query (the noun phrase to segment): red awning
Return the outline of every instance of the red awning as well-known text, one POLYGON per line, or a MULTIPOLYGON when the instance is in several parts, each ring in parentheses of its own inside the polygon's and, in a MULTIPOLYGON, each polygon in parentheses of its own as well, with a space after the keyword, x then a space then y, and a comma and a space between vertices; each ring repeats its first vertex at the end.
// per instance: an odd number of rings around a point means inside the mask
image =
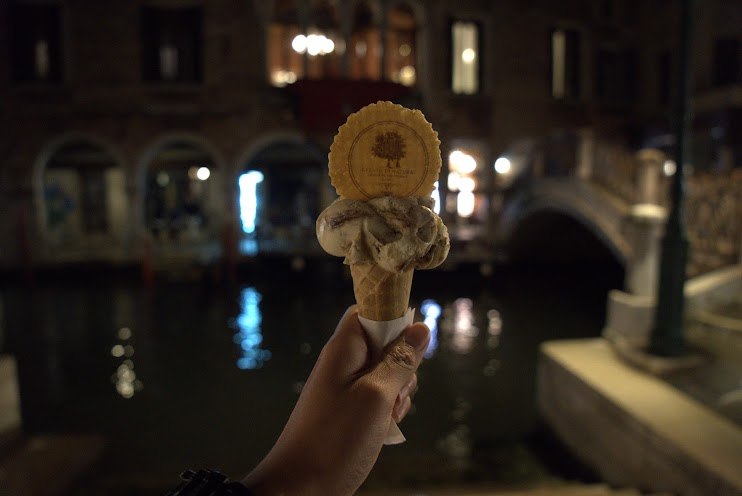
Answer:
POLYGON ((308 80, 304 79, 288 86, 287 90, 298 97, 299 120, 304 131, 309 134, 330 131, 334 131, 346 121, 348 115, 369 104, 379 101, 393 101, 410 93, 410 88, 397 83, 382 81, 337 80, 308 80))

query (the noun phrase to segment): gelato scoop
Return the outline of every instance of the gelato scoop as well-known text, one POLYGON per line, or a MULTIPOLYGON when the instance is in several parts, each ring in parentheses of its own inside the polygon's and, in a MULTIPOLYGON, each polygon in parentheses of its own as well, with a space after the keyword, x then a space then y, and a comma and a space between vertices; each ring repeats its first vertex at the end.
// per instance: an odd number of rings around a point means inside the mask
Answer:
MULTIPOLYGON (((422 113, 390 102, 376 102, 350 115, 346 123, 340 127, 330 149, 328 164, 331 182, 340 197, 320 214, 316 223, 316 234, 322 248, 330 254, 344 258, 350 269, 358 312, 358 320, 368 336, 372 348, 378 352, 396 339, 413 320, 415 311, 408 306, 414 269, 429 269, 440 265, 448 255, 450 244, 447 230, 440 218, 432 209, 432 196, 441 166, 438 136, 422 113)), ((391 418, 385 444, 396 444, 404 441, 404 436, 391 418)))
POLYGON ((323 211, 316 223, 317 237, 323 249, 334 256, 345 257, 345 264, 353 265, 372 263, 386 271, 394 273, 417 269, 430 269, 438 266, 446 259, 450 246, 447 229, 439 217, 432 209, 432 199, 413 197, 392 197, 386 196, 365 201, 340 198, 323 211))

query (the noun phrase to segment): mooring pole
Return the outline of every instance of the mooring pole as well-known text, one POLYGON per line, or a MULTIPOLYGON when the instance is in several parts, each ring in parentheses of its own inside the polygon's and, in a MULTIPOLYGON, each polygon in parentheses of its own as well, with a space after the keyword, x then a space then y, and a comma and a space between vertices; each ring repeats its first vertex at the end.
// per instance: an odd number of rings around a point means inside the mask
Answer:
POLYGON ((649 352, 661 356, 678 356, 686 353, 686 345, 684 331, 684 309, 685 305, 684 290, 688 252, 688 243, 685 224, 685 164, 688 154, 689 130, 692 111, 690 103, 690 93, 692 73, 692 53, 693 9, 695 0, 682 0, 681 5, 680 55, 674 116, 675 132, 675 150, 676 171, 673 177, 671 192, 671 208, 668 218, 662 243, 659 286, 654 326, 650 338, 649 352))

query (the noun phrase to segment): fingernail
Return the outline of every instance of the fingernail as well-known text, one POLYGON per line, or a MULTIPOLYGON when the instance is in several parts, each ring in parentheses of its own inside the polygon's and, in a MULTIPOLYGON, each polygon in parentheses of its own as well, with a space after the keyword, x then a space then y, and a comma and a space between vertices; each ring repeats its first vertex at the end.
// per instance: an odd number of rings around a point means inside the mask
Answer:
POLYGON ((419 351, 427 347, 429 339, 429 331, 426 325, 414 325, 407 329, 404 337, 404 341, 419 351))

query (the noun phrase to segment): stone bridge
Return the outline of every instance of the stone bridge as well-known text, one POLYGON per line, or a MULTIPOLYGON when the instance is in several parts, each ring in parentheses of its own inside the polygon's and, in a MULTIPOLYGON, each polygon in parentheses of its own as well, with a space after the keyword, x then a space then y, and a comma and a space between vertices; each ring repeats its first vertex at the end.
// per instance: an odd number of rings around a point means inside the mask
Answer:
MULTIPOLYGON (((581 260, 595 250, 603 249, 625 268, 624 291, 613 290, 609 295, 606 333, 607 337, 644 341, 653 323, 660 259, 660 241, 669 204, 668 188, 676 167, 660 150, 646 149, 631 153, 625 146, 596 139, 591 131, 585 130, 573 136, 563 137, 556 141, 529 145, 527 153, 513 154, 520 163, 520 170, 505 198, 496 232, 496 241, 513 258, 532 245, 542 252, 553 250, 562 242, 559 237, 570 238, 574 233, 560 232, 570 225, 578 225, 594 239, 584 250, 579 246, 569 246, 581 260)), ((686 291, 688 318, 697 324, 712 320, 726 324, 714 328, 733 335, 742 344, 742 319, 716 319, 708 315, 715 308, 742 308, 742 168, 729 170, 686 173, 686 226, 689 245, 686 291)), ((587 238, 583 236, 578 243, 585 243, 587 238)))
MULTIPOLYGON (((597 139, 589 129, 541 143, 531 143, 526 152, 514 151, 513 156, 519 167, 511 187, 507 190, 495 231, 496 243, 514 258, 526 243, 521 239, 524 235, 546 252, 558 244, 559 233, 553 224, 560 218, 568 218, 588 232, 627 270, 627 284, 633 290, 642 294, 654 294, 655 281, 634 272, 647 273, 659 256, 658 245, 669 203, 668 188, 676 167, 661 150, 649 149, 632 152, 624 145, 597 139), (539 222, 540 234, 526 227, 540 216, 548 216, 548 222, 539 222)), ((742 263, 742 168, 733 170, 686 174, 686 225, 690 248, 687 276, 692 277, 742 263)))
MULTIPOLYGON (((584 227, 598 239, 621 265, 625 266, 631 252, 631 248, 625 227, 630 211, 630 205, 624 201, 592 183, 575 178, 540 178, 531 182, 528 187, 516 192, 506 204, 499 221, 498 237, 500 242, 515 249, 514 239, 519 235, 518 231, 534 217, 541 215, 562 215, 570 217, 584 227)), ((549 250, 548 242, 543 248, 549 250)), ((550 233, 550 237, 558 233, 550 233)))

